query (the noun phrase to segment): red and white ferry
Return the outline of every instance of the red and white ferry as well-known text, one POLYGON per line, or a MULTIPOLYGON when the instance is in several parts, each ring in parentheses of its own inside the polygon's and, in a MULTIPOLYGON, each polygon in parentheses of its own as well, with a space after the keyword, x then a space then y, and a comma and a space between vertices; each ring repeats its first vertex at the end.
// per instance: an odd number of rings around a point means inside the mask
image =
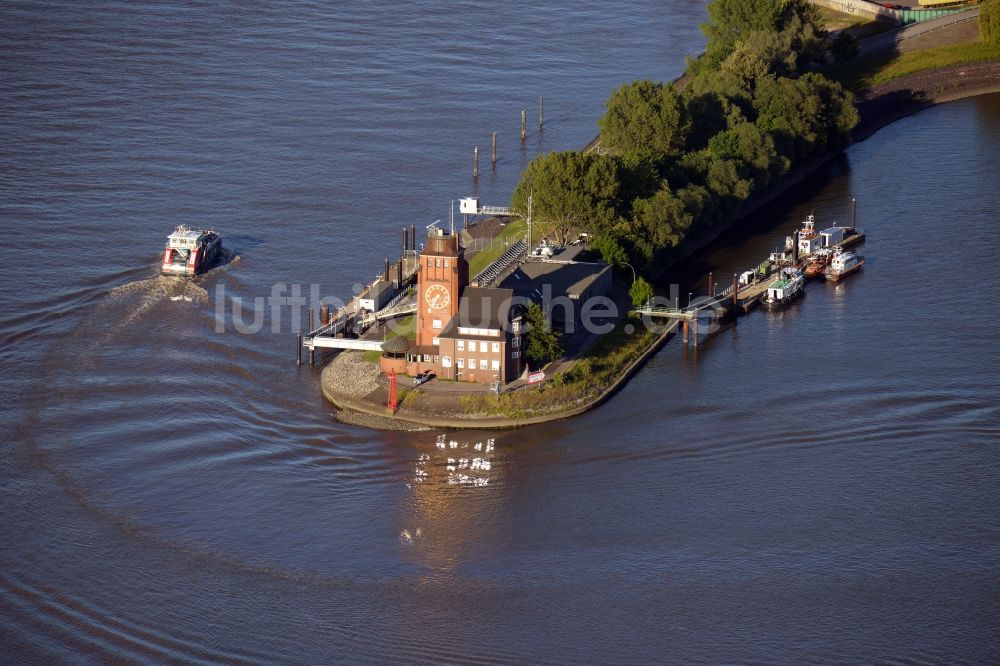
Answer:
POLYGON ((161 273, 165 275, 180 275, 191 276, 200 274, 209 268, 221 253, 221 238, 215 231, 190 229, 184 225, 179 225, 168 237, 162 260, 161 273))

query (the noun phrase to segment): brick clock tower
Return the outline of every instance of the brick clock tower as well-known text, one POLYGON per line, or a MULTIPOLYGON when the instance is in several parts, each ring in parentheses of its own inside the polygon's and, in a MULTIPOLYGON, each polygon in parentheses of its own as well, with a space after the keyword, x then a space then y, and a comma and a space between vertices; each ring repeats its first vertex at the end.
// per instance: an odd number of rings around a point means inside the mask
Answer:
POLYGON ((438 344, 435 340, 458 312, 460 295, 468 283, 469 268, 458 235, 433 226, 429 232, 426 244, 420 255, 420 262, 417 285, 417 306, 416 345, 420 347, 438 344))

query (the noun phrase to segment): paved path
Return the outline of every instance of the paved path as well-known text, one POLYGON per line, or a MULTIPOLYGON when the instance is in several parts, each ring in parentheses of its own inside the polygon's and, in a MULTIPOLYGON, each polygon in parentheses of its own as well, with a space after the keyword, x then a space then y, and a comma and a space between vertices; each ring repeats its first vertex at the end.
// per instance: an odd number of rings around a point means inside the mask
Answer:
POLYGON ((902 52, 928 48, 978 39, 978 26, 979 8, 975 7, 969 10, 906 26, 865 39, 860 42, 859 57, 866 57, 893 51, 902 52))

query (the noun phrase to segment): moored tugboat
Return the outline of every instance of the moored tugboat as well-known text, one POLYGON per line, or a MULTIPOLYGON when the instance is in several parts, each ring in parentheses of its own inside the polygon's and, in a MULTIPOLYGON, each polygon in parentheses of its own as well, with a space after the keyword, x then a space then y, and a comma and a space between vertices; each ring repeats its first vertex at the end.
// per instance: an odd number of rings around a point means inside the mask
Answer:
POLYGON ((779 309, 804 294, 805 278, 801 270, 793 267, 786 267, 781 270, 778 276, 768 287, 762 301, 765 306, 770 309, 779 309))
POLYGON ((841 250, 838 248, 831 261, 829 266, 824 270, 824 275, 827 280, 836 281, 845 276, 860 269, 864 263, 864 258, 854 252, 841 250))
POLYGON ((184 225, 180 225, 169 235, 162 259, 161 274, 166 275, 173 275, 194 276, 202 273, 214 263, 221 253, 221 238, 215 231, 190 229, 184 225))

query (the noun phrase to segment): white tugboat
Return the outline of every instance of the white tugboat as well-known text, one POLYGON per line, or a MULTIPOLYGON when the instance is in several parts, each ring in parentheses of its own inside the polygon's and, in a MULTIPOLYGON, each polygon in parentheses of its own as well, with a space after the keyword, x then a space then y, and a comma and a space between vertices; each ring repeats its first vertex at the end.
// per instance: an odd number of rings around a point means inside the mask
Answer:
POLYGON ((767 308, 772 309, 781 308, 797 298, 803 295, 804 291, 805 278, 801 270, 793 267, 787 267, 781 269, 776 279, 769 285, 762 301, 767 308))
POLYGON ((161 271, 162 275, 173 275, 192 276, 200 274, 209 268, 221 253, 221 238, 215 231, 190 229, 184 225, 180 225, 169 235, 162 259, 161 271))
POLYGON ((843 251, 838 248, 833 257, 829 265, 824 271, 824 275, 827 280, 836 281, 845 276, 860 269, 864 263, 864 259, 862 256, 850 251, 843 251))

